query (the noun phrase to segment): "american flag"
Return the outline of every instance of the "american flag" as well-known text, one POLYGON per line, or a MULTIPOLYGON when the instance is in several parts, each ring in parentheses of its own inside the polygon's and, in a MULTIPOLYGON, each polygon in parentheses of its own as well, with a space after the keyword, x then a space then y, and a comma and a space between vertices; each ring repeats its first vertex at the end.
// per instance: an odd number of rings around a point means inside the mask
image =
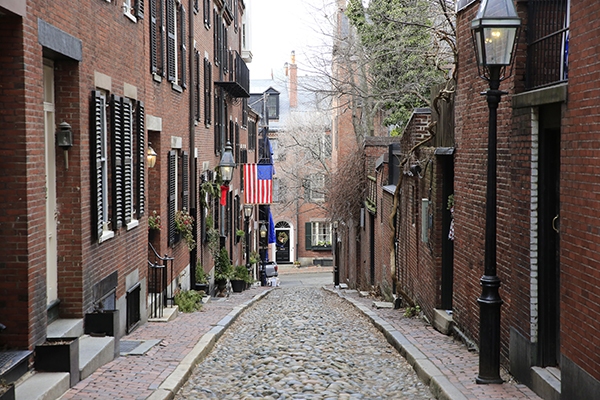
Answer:
POLYGON ((244 181, 245 201, 246 204, 272 204, 272 181, 273 169, 271 164, 244 164, 245 183, 244 181))

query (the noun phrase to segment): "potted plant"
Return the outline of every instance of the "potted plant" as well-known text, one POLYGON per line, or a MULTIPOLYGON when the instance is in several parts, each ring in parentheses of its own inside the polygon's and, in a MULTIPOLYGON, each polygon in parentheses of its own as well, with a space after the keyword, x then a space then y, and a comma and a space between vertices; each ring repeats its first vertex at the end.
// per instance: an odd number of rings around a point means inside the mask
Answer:
POLYGON ((48 338, 43 344, 35 346, 34 367, 36 371, 53 372, 68 372, 70 375, 70 387, 74 386, 79 380, 79 342, 77 337, 72 337, 68 338, 48 338))
POLYGON ((243 265, 239 265, 235 267, 234 273, 231 279, 232 288, 234 292, 238 292, 238 293, 243 291, 246 285, 250 280, 250 276, 247 268, 243 265))
POLYGON ((175 215, 175 222, 176 230, 181 234, 187 245, 189 251, 191 251, 196 247, 196 243, 193 237, 194 222, 194 218, 190 215, 186 209, 178 210, 175 215))
POLYGON ((233 267, 229 258, 229 255, 226 248, 222 248, 217 255, 215 262, 215 283, 217 287, 217 291, 219 295, 223 295, 227 285, 227 281, 232 277, 233 273, 233 267))
POLYGON ((162 227, 161 224, 161 218, 159 214, 158 214, 156 210, 154 210, 150 216, 148 218, 148 228, 149 240, 153 240, 155 235, 156 235, 156 232, 160 231, 162 227))
POLYGON ((195 276, 195 291, 203 291, 205 294, 209 292, 209 279, 210 275, 205 272, 201 263, 198 263, 196 267, 195 276))

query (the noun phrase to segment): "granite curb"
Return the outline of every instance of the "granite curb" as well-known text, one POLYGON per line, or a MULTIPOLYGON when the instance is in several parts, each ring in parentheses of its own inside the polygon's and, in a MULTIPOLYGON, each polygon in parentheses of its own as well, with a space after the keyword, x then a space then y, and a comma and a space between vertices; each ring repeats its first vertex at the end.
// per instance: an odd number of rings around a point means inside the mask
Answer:
POLYGON ((374 326, 383 333, 388 341, 407 361, 413 368, 421 380, 430 387, 431 392, 437 399, 444 400, 469 400, 429 359, 400 332, 394 329, 392 325, 382 318, 375 312, 354 299, 346 297, 339 291, 323 286, 324 290, 337 295, 341 298, 347 301, 369 318, 374 326))
POLYGON ((175 370, 171 373, 146 400, 172 400, 177 392, 188 379, 195 365, 202 361, 210 352, 215 344, 225 331, 238 317, 246 308, 266 296, 273 288, 256 295, 249 300, 233 308, 231 312, 220 320, 209 332, 202 336, 194 347, 179 364, 175 370))

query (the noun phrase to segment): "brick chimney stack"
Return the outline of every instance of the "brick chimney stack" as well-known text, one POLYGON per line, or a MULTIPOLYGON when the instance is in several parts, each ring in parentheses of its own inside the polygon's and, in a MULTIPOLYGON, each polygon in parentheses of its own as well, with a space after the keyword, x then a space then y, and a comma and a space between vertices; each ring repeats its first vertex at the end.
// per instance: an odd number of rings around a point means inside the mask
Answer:
POLYGON ((297 66, 295 62, 295 51, 291 51, 291 62, 289 65, 289 103, 291 108, 296 108, 298 103, 297 94, 297 66))

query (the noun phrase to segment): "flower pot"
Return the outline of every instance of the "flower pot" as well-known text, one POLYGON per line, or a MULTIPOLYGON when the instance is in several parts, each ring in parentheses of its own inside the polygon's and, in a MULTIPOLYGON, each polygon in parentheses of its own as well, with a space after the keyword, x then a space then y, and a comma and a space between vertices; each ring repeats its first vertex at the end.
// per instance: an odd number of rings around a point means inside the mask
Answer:
POLYGON ((7 385, 0 385, 0 400, 15 400, 15 386, 14 384, 11 384, 7 385))
POLYGON ((243 280, 231 280, 231 284, 232 286, 233 292, 239 293, 243 291, 246 284, 247 283, 243 280))
POLYGON ((108 336, 118 336, 119 328, 119 310, 104 310, 104 311, 85 314, 84 319, 84 334, 104 334, 108 336))
POLYGON ((35 346, 35 356, 34 367, 36 371, 53 372, 68 372, 70 375, 70 387, 74 386, 80 379, 79 368, 79 343, 78 338, 74 338, 48 338, 45 343, 35 346))
POLYGON ((194 289, 197 291, 202 291, 206 294, 210 293, 209 292, 209 284, 205 283, 195 283, 194 289))

